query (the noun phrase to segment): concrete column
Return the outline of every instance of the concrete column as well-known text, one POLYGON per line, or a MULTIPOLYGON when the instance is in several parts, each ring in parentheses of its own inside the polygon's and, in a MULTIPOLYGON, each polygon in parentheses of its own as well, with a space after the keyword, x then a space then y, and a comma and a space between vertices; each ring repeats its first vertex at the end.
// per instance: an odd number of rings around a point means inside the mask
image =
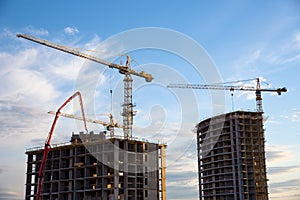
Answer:
POLYGON ((114 143, 114 199, 116 200, 118 199, 119 191, 119 140, 115 140, 114 143))

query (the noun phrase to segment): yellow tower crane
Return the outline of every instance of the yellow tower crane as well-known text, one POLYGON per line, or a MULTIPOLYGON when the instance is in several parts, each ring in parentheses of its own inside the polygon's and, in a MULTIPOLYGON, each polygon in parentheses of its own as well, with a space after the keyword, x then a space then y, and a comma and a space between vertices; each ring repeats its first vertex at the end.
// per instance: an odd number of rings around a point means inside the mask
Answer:
MULTIPOLYGON (((108 114, 111 121, 107 122, 100 120, 93 119, 87 118, 86 119, 85 117, 85 121, 91 123, 100 124, 109 131, 110 131, 110 136, 113 137, 114 135, 114 128, 123 128, 123 126, 119 124, 114 122, 114 119, 112 114, 108 114)), ((71 114, 60 112, 60 116, 68 118, 70 118, 83 121, 84 119, 83 117, 78 116, 71 114)), ((57 113, 54 111, 49 111, 48 114, 56 115, 55 114, 57 113)))
POLYGON ((91 55, 80 52, 73 48, 57 44, 41 39, 25 34, 17 34, 17 37, 23 38, 32 41, 52 48, 84 58, 92 61, 98 63, 108 66, 109 68, 113 68, 119 70, 119 73, 125 75, 124 80, 124 100, 122 116, 123 116, 123 130, 125 138, 131 138, 132 134, 133 116, 134 116, 132 98, 132 79, 131 75, 139 76, 140 77, 145 78, 146 82, 151 82, 153 79, 152 75, 145 72, 144 71, 138 72, 135 71, 130 68, 130 58, 128 55, 127 58, 126 64, 125 66, 112 63, 106 61, 91 55))

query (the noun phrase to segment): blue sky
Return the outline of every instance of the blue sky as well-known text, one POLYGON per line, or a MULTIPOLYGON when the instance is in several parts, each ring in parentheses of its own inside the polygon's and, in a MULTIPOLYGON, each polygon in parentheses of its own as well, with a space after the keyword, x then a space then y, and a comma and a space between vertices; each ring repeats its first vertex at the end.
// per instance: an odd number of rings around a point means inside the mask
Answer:
MULTIPOLYGON (((294 200, 299 199, 300 170, 300 129, 299 82, 300 46, 300 4, 297 0, 277 1, 187 1, 91 1, 84 3, 77 1, 27 1, 1 0, 0 5, 0 115, 0 199, 24 199, 25 169, 26 158, 24 154, 26 148, 42 145, 52 123, 52 117, 45 114, 50 110, 56 110, 61 103, 77 89, 81 89, 85 96, 92 95, 92 99, 84 99, 90 117, 106 119, 102 114, 110 112, 109 89, 113 89, 113 114, 118 122, 123 122, 120 115, 122 100, 122 77, 116 72, 72 56, 16 37, 16 33, 25 33, 61 44, 78 48, 86 52, 117 63, 125 59, 122 53, 127 53, 133 58, 132 67, 155 75, 154 83, 146 85, 142 79, 134 77, 133 101, 137 104, 136 108, 137 112, 133 131, 134 135, 151 139, 163 139, 168 143, 167 162, 167 199, 198 199, 196 149, 193 130, 194 125, 202 119, 216 113, 212 109, 215 97, 208 91, 182 91, 166 89, 165 84, 185 82, 205 84, 206 77, 197 73, 188 58, 210 58, 215 65, 211 65, 219 74, 223 81, 239 80, 260 77, 274 87, 288 87, 288 93, 281 95, 263 94, 263 108, 268 119, 265 124, 269 190, 271 199, 279 199, 294 200), (182 41, 191 41, 198 44, 203 50, 200 56, 193 48, 183 51, 188 57, 158 48, 149 48, 137 49, 143 40, 156 45, 166 45, 169 38, 154 40, 152 36, 145 33, 137 38, 138 44, 124 36, 137 30, 151 30, 144 27, 156 27, 171 34, 180 35, 182 40, 172 41, 172 48, 183 47, 182 41), (91 94, 86 91, 86 83, 93 84, 96 88, 91 94), (119 43, 113 43, 120 39, 124 39, 119 43)), ((81 126, 71 120, 60 119, 52 142, 68 141, 72 131, 81 130, 81 126)), ((234 92, 234 109, 255 110, 255 100, 252 93, 234 92)), ((231 111, 231 100, 229 92, 224 92, 225 104, 222 108, 226 111, 231 111)), ((68 106, 65 112, 72 112, 73 108, 68 106)), ((91 129, 99 130, 101 128, 90 125, 91 129)))

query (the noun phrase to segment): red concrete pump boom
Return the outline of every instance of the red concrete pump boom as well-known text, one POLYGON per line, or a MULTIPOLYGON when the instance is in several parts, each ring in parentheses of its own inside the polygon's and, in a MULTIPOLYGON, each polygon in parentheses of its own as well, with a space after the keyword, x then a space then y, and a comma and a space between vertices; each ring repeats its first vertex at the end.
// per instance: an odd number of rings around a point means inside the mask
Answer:
POLYGON ((38 178, 38 179, 37 198, 35 199, 40 200, 41 198, 42 186, 43 182, 43 178, 44 168, 47 161, 48 154, 50 150, 51 149, 50 144, 55 127, 58 119, 60 115, 60 111, 73 99, 77 96, 79 97, 79 101, 82 113, 83 123, 84 121, 84 127, 87 132, 88 132, 86 123, 84 111, 82 98, 81 93, 77 91, 62 104, 57 111, 55 115, 55 117, 45 143, 43 155, 42 160, 39 171, 38 178))

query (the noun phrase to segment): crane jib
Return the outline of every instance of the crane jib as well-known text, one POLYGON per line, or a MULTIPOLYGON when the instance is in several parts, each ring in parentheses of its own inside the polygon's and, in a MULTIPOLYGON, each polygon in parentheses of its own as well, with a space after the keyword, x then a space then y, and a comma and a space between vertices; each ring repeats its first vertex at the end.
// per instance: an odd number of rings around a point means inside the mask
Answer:
MULTIPOLYGON (((247 86, 232 86, 217 84, 208 85, 194 84, 170 84, 166 86, 170 88, 175 88, 194 89, 199 89, 218 90, 228 90, 232 92, 236 90, 247 91, 255 91, 257 107, 257 111, 259 112, 263 112, 262 107, 262 92, 275 92, 279 95, 284 92, 287 92, 287 88, 285 87, 275 89, 269 88, 260 88, 260 83, 259 78, 256 78, 257 82, 257 84, 256 88, 247 86)), ((250 79, 248 80, 252 80, 254 79, 250 79)))
POLYGON ((107 66, 111 68, 113 68, 118 69, 121 74, 128 74, 135 75, 140 77, 145 78, 146 82, 151 82, 153 79, 152 75, 144 72, 137 72, 125 66, 120 65, 113 63, 111 63, 91 55, 80 52, 72 48, 65 46, 53 43, 42 39, 36 38, 32 36, 25 34, 17 34, 17 37, 19 37, 38 43, 67 53, 93 61, 107 66))

